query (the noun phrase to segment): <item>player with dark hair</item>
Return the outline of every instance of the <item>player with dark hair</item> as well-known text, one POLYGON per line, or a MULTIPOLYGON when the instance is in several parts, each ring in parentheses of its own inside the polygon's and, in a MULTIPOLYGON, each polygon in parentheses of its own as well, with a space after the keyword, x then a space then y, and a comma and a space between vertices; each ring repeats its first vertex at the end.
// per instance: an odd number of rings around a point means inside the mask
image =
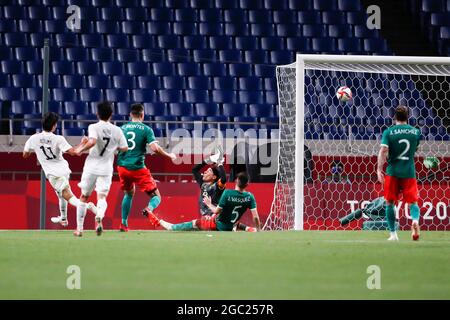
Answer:
POLYGON ((250 208, 256 228, 256 230, 260 231, 260 221, 256 205, 256 201, 252 193, 246 191, 249 181, 248 176, 244 173, 239 173, 236 179, 235 190, 228 189, 224 191, 216 208, 214 205, 210 207, 213 211, 213 215, 202 216, 200 219, 196 219, 188 222, 176 224, 172 224, 163 220, 152 214, 148 215, 154 227, 161 226, 167 230, 174 231, 187 231, 191 230, 214 231, 233 231, 239 220, 246 211, 250 208))
POLYGON ((420 130, 408 125, 408 108, 404 106, 398 106, 395 111, 395 125, 387 129, 383 132, 380 150, 378 156, 377 174, 379 182, 384 184, 384 196, 387 203, 386 210, 386 216, 390 232, 390 236, 388 240, 397 242, 398 238, 395 227, 395 219, 396 221, 394 206, 399 199, 400 194, 403 194, 404 201, 409 204, 411 219, 412 217, 412 240, 418 240, 420 229, 419 225, 420 211, 417 204, 418 200, 418 188, 417 184, 414 157, 420 142, 420 130), (385 177, 383 173, 383 167, 386 161, 388 164, 385 177))
MULTIPOLYGON (((59 118, 58 114, 53 112, 49 112, 44 115, 42 123, 43 132, 32 135, 26 142, 23 153, 23 158, 29 158, 34 150, 36 154, 37 158, 48 180, 58 196, 59 202, 60 216, 51 218, 51 222, 60 224, 65 227, 68 225, 67 212, 67 204, 69 203, 73 206, 77 207, 80 202, 78 198, 74 196, 70 188, 69 179, 71 172, 68 163, 63 157, 63 152, 73 156, 78 155, 75 151, 76 147, 72 147, 63 136, 54 134, 59 118)), ((88 203, 87 208, 95 213, 98 211, 92 203, 88 203)))
POLYGON ((147 217, 149 212, 153 212, 161 202, 161 196, 156 184, 149 170, 145 165, 145 156, 147 152, 147 145, 155 153, 159 155, 171 159, 173 162, 176 158, 176 154, 168 153, 158 144, 153 131, 150 127, 142 123, 144 119, 144 108, 142 104, 136 103, 131 106, 130 114, 131 122, 124 125, 121 128, 127 140, 128 146, 128 152, 119 154, 117 163, 121 189, 125 192, 122 202, 122 219, 119 231, 128 232, 128 216, 131 209, 133 197, 135 193, 135 185, 137 185, 141 191, 146 193, 150 198, 148 205, 142 212, 147 217))
POLYGON ((213 204, 217 205, 223 192, 224 192, 226 185, 226 173, 223 165, 224 159, 222 149, 217 147, 214 154, 210 156, 200 164, 195 165, 192 171, 194 178, 200 187, 199 205, 200 209, 200 213, 202 216, 206 215, 210 215, 214 212, 202 201, 205 197, 210 199, 213 204), (211 165, 202 175, 201 170, 207 165, 211 165))
POLYGON ((74 233, 75 236, 82 236, 86 208, 85 204, 95 188, 97 195, 97 213, 95 218, 97 235, 101 235, 103 230, 102 221, 107 208, 107 204, 106 199, 109 192, 112 180, 114 156, 116 151, 125 152, 128 150, 127 142, 121 129, 110 122, 113 111, 111 102, 102 102, 97 105, 97 116, 99 120, 97 123, 89 125, 88 130, 88 137, 85 144, 76 150, 79 155, 85 151, 89 150, 89 154, 86 159, 81 179, 79 186, 82 192, 80 199, 80 204, 77 210, 77 229, 74 233))

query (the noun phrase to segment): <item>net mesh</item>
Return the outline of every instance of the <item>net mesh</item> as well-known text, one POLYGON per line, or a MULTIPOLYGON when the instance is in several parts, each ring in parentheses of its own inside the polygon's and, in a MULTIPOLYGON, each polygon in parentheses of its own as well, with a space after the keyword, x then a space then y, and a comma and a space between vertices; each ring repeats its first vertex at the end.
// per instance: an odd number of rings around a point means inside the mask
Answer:
MULTIPOLYGON (((264 226, 264 230, 288 230, 294 228, 295 208, 295 148, 300 147, 305 149, 303 180, 304 184, 303 229, 315 230, 362 229, 372 220, 383 222, 383 210, 375 211, 379 216, 370 215, 370 203, 383 195, 382 185, 377 183, 376 164, 382 132, 392 124, 395 107, 400 104, 408 106, 410 113, 410 124, 421 129, 422 136, 419 150, 416 154, 416 166, 419 189, 422 229, 427 230, 450 230, 449 216, 450 182, 450 66, 445 65, 393 64, 305 63, 305 79, 297 83, 304 85, 304 129, 305 145, 299 145, 295 139, 296 93, 296 73, 295 64, 277 67, 277 76, 279 95, 280 134, 279 166, 271 212, 264 226), (350 86, 354 98, 348 102, 340 102, 336 96, 336 90, 341 86, 350 86), (354 219, 343 225, 340 220, 355 210, 364 209, 362 216, 354 219), (425 157, 437 157, 440 164, 435 168, 428 169, 422 164, 425 157)), ((396 208, 401 230, 410 227, 409 208, 400 200, 396 208)))

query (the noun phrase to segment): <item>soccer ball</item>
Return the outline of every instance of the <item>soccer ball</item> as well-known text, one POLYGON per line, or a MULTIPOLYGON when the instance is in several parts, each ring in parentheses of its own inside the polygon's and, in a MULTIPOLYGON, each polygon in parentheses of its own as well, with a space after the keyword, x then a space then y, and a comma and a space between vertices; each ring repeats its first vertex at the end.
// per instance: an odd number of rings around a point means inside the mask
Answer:
POLYGON ((423 162, 424 166, 428 169, 434 169, 438 167, 440 162, 438 158, 434 157, 426 157, 423 162))
POLYGON ((346 102, 352 99, 352 92, 350 88, 346 86, 343 86, 338 89, 336 93, 337 98, 342 102, 346 102))

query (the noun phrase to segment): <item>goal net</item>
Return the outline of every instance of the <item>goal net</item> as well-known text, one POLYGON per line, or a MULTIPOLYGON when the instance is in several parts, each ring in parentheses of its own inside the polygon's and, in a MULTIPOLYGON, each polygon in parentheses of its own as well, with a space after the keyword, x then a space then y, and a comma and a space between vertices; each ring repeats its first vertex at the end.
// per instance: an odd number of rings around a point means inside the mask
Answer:
MULTIPOLYGON (((423 230, 450 230, 450 58, 353 56, 298 55, 296 63, 277 67, 277 74, 280 126, 278 168, 271 211, 264 227, 265 230, 299 230, 382 229, 386 226, 383 215, 385 210, 370 210, 383 194, 382 186, 377 182, 376 165, 382 132, 392 124, 395 107, 399 105, 407 105, 410 115, 409 123, 422 131, 421 143, 415 159, 419 190, 419 206, 421 210, 421 224, 423 230), (349 86, 354 98, 347 102, 340 102, 335 95, 340 86, 349 86), (436 157, 440 164, 435 168, 428 169, 422 164, 425 157, 436 157)), ((409 208, 400 200, 395 208, 400 229, 410 228, 409 208)))

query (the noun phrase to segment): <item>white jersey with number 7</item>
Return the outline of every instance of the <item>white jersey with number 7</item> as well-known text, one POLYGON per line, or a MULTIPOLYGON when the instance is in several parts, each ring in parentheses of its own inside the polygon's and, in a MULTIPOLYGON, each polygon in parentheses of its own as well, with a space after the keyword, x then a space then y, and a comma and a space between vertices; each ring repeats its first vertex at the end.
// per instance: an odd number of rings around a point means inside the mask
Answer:
POLYGON ((100 121, 97 123, 89 125, 88 130, 88 137, 97 139, 96 145, 89 150, 89 154, 86 159, 83 171, 84 172, 92 174, 105 176, 112 175, 113 171, 114 156, 117 149, 128 146, 126 139, 121 129, 109 122, 104 121, 100 121))

